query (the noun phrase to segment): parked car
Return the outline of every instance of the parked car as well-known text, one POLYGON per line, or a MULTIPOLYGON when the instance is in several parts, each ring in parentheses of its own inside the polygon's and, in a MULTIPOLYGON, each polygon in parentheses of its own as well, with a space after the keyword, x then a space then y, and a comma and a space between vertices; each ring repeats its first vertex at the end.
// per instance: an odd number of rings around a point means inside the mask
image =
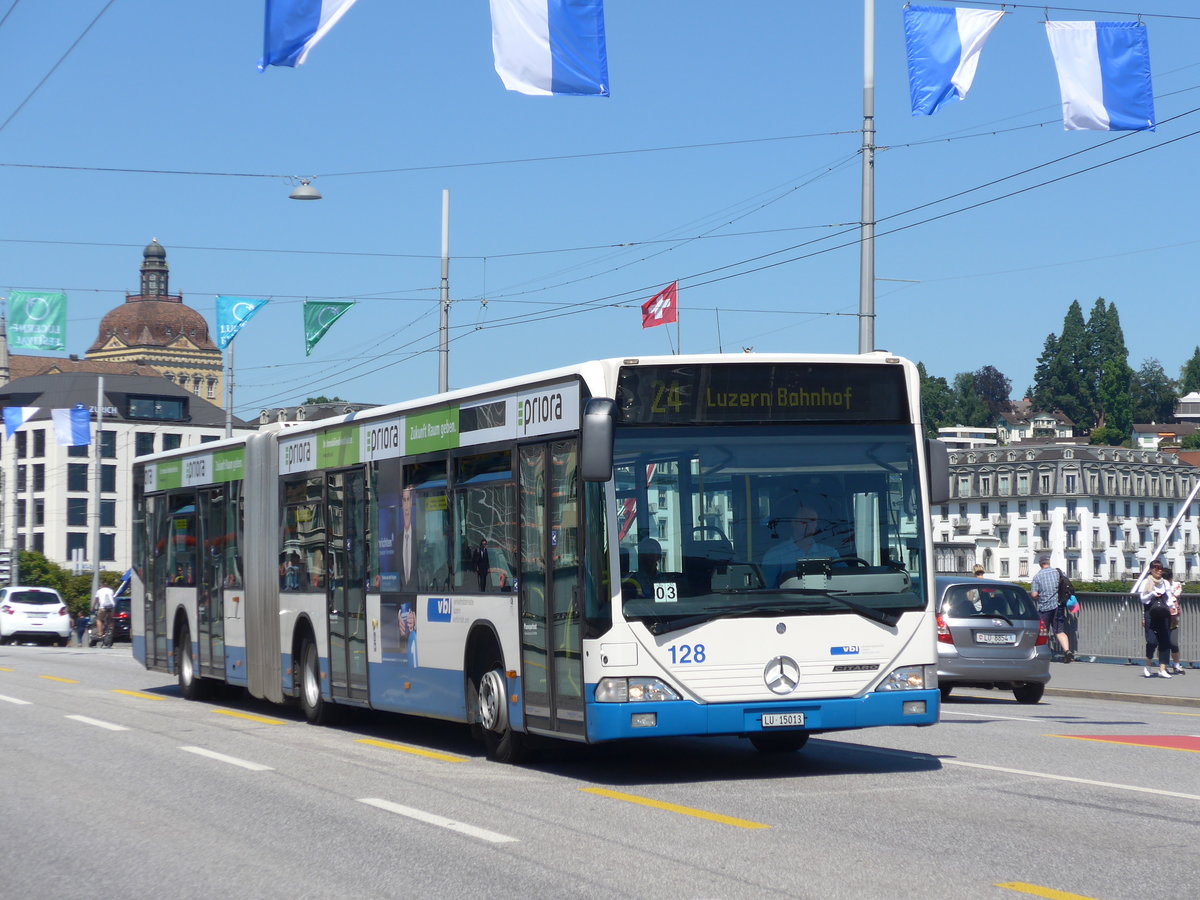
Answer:
POLYGON ((66 646, 69 640, 71 620, 67 607, 56 590, 43 587, 9 586, 0 589, 0 644, 31 640, 56 643, 60 646, 66 646))
POLYGON ((116 600, 113 617, 113 641, 131 641, 130 597, 121 597, 116 600))
POLYGON ((1047 633, 1041 626, 1035 602, 1023 588, 1010 583, 967 576, 937 576, 936 581, 938 595, 937 620, 938 678, 942 699, 947 699, 955 686, 1011 690, 1019 703, 1032 704, 1039 702, 1050 679, 1050 653, 1047 633))

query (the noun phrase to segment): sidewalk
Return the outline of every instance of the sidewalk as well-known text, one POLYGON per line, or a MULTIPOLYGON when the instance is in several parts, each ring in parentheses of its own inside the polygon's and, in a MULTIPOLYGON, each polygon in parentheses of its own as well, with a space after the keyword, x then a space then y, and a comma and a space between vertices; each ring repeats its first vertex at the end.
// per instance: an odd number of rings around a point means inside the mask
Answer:
POLYGON ((1085 656, 1072 663, 1052 662, 1051 667, 1051 680, 1046 688, 1046 695, 1089 697, 1200 708, 1200 668, 1186 668, 1187 675, 1175 675, 1169 679, 1144 677, 1142 665, 1128 665, 1087 661, 1085 656))

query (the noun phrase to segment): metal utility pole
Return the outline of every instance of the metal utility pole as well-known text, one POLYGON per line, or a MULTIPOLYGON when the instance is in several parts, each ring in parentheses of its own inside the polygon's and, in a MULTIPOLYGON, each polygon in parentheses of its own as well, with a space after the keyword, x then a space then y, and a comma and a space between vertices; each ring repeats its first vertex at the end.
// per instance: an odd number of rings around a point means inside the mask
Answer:
POLYGON ((449 190, 445 188, 442 193, 441 265, 439 332, 439 369, 438 388, 439 392, 446 392, 448 388, 448 328, 450 300, 448 283, 449 263, 449 190))
POLYGON ((874 162, 875 150, 874 103, 875 9, 874 0, 864 0, 864 61, 862 171, 860 254, 859 353, 867 353, 875 349, 874 327, 875 323, 874 218, 874 162))
POLYGON ((104 400, 104 377, 99 375, 98 380, 96 414, 96 424, 93 442, 94 446, 95 468, 93 480, 90 541, 93 564, 92 595, 94 597, 99 587, 100 577, 100 534, 102 470, 102 431, 104 400))

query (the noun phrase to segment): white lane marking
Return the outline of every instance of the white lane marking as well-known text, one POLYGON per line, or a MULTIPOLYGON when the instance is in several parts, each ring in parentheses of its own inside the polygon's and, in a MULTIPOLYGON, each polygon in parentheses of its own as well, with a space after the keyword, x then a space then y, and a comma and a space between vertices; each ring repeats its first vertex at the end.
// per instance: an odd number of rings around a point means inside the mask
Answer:
POLYGON ((2 695, 0 695, 0 701, 2 701, 17 705, 32 705, 30 701, 20 699, 2 695))
POLYGON ((942 764, 954 765, 998 772, 1067 782, 1170 797, 1174 798, 1200 801, 1200 795, 1190 794, 1109 782, 1043 773, 981 764, 955 760, 941 759, 942 764))
POLYGON ((80 722, 113 731, 124 731, 129 730, 127 727, 80 715, 67 715, 64 717, 80 722))
POLYGON ((1006 716, 990 714, 960 712, 942 707, 940 713, 945 714, 981 718, 1014 721, 1032 722, 1039 724, 1046 724, 1051 720, 1045 719, 1039 719, 1024 717, 1006 716))
POLYGON ((517 842, 519 839, 497 833, 442 817, 437 815, 376 798, 362 798, 359 802, 423 822, 493 843, 517 842))
POLYGON ((196 746, 181 746, 181 750, 254 771, 271 771, 272 767, 240 759, 196 746))
MULTIPOLYGON (((1131 785, 1093 780, 1055 774, 980 764, 940 757, 936 757, 941 764, 958 766, 1065 782, 1089 785, 1176 798, 1200 801, 1200 795, 1168 791, 1131 785)), ((902 756, 910 759, 929 754, 923 754, 918 751, 906 751, 849 744, 841 745, 854 748, 864 752, 893 756, 902 756)))

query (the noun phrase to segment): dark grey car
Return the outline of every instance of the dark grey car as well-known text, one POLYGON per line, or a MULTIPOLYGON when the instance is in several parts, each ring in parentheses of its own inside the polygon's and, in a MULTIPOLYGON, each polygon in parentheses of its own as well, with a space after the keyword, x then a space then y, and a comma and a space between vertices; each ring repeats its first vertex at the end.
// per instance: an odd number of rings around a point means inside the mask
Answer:
POLYGON ((1050 653, 1045 632, 1041 630, 1036 604, 1022 587, 1010 583, 967 576, 937 576, 938 606, 938 680, 943 700, 947 699, 955 685, 1012 690, 1018 702, 1030 704, 1039 702, 1049 679, 1050 653))

